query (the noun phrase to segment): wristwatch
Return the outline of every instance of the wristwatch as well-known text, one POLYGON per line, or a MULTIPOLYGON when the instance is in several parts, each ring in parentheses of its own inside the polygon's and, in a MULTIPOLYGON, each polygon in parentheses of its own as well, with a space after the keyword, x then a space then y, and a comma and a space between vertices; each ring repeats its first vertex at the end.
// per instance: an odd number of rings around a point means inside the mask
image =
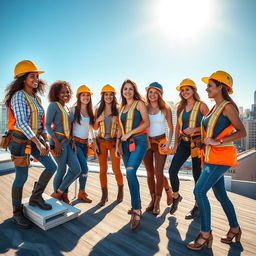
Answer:
POLYGON ((217 140, 220 142, 220 145, 223 144, 223 139, 221 138, 217 140))

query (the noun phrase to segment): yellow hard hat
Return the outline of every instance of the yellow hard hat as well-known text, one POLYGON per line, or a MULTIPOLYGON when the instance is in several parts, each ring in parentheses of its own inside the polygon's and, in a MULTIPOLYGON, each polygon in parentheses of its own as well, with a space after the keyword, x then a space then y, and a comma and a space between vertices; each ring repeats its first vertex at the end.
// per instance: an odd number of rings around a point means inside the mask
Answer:
POLYGON ((233 87, 233 80, 231 76, 231 75, 226 72, 222 71, 216 71, 209 77, 203 77, 202 80, 204 83, 208 84, 210 79, 213 79, 224 84, 227 88, 228 94, 232 94, 233 92, 232 85, 233 87))
POLYGON ((91 95, 94 93, 92 92, 91 91, 88 86, 84 85, 81 85, 77 90, 76 96, 78 99, 78 95, 81 93, 87 92, 88 93, 91 95))
POLYGON ((115 96, 116 92, 115 89, 113 89, 115 88, 108 84, 104 86, 103 87, 101 91, 101 95, 102 94, 105 92, 113 92, 115 96))
POLYGON ((196 85, 193 80, 189 79, 191 78, 187 78, 183 80, 182 80, 179 86, 175 88, 179 91, 180 91, 182 86, 189 86, 194 88, 197 89, 196 85))
POLYGON ((20 61, 15 67, 14 72, 14 77, 15 79, 20 75, 30 72, 35 72, 39 74, 44 73, 44 71, 40 71, 37 65, 31 61, 27 60, 22 60, 24 61, 20 61))

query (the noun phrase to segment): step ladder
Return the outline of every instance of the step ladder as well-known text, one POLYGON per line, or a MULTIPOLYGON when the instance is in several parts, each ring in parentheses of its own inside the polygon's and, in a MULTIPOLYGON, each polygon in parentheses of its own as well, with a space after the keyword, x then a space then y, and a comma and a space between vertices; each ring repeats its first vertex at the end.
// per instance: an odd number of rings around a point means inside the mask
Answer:
POLYGON ((24 209, 23 207, 24 214, 28 219, 39 227, 44 230, 48 230, 52 228, 62 224, 79 216, 80 210, 74 207, 56 199, 49 196, 43 193, 43 197, 47 203, 51 204, 52 208, 51 210, 41 210, 39 207, 35 206, 31 206, 28 204, 29 198, 24 199, 24 209))

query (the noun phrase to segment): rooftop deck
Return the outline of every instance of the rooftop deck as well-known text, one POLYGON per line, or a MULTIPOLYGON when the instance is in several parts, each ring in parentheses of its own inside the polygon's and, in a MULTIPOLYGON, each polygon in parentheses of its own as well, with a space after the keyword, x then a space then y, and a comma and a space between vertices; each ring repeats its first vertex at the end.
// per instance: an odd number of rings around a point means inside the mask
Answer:
MULTIPOLYGON (((181 181, 181 192, 183 199, 177 212, 173 215, 169 215, 169 207, 166 207, 166 197, 164 193, 161 204, 161 215, 156 217, 149 213, 144 212, 140 228, 134 232, 130 231, 129 224, 130 216, 126 213, 130 206, 130 199, 126 179, 125 180, 125 197, 123 203, 116 205, 115 201, 117 189, 114 176, 109 174, 109 202, 103 207, 96 206, 101 195, 98 173, 89 173, 87 191, 94 202, 88 204, 74 201, 75 206, 81 210, 80 216, 76 219, 48 231, 44 231, 35 226, 30 230, 17 229, 11 220, 12 213, 11 202, 11 187, 14 177, 14 173, 10 173, 0 176, 0 254, 9 255, 55 255, 116 255, 120 256, 127 255, 170 255, 174 256, 195 255, 227 255, 231 256, 242 255, 256 255, 256 207, 255 200, 229 193, 230 197, 236 208, 239 221, 243 231, 241 243, 234 243, 227 245, 220 242, 220 237, 227 232, 228 226, 226 218, 220 205, 216 200, 210 190, 209 194, 212 210, 213 248, 197 252, 190 251, 186 247, 187 242, 192 241, 200 230, 200 221, 189 221, 184 219, 185 214, 193 207, 193 201, 192 191, 194 185, 192 181, 181 181)), ((33 184, 41 172, 43 168, 34 167, 30 169, 29 178, 24 188, 24 198, 30 196, 33 184)), ((149 202, 149 195, 146 178, 139 177, 143 211, 149 202)), ((49 184, 46 190, 47 195, 52 192, 52 184, 49 184)), ((70 189, 70 197, 74 196, 74 184, 70 189)))

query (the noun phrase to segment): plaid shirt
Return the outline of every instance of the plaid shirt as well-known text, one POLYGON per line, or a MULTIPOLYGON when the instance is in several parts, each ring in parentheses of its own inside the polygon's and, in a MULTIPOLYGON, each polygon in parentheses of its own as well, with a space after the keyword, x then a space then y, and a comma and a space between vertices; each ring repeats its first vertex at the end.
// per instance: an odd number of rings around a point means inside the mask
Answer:
MULTIPOLYGON (((13 95, 13 96, 11 100, 11 108, 13 112, 15 119, 16 119, 15 128, 20 129, 28 139, 32 139, 31 138, 36 136, 32 130, 30 126, 31 113, 30 108, 23 92, 19 91, 13 95)), ((37 102, 36 98, 33 98, 34 102, 35 102, 38 109, 38 132, 41 133, 46 133, 45 127, 42 127, 42 118, 44 114, 44 110, 41 105, 37 102)))

